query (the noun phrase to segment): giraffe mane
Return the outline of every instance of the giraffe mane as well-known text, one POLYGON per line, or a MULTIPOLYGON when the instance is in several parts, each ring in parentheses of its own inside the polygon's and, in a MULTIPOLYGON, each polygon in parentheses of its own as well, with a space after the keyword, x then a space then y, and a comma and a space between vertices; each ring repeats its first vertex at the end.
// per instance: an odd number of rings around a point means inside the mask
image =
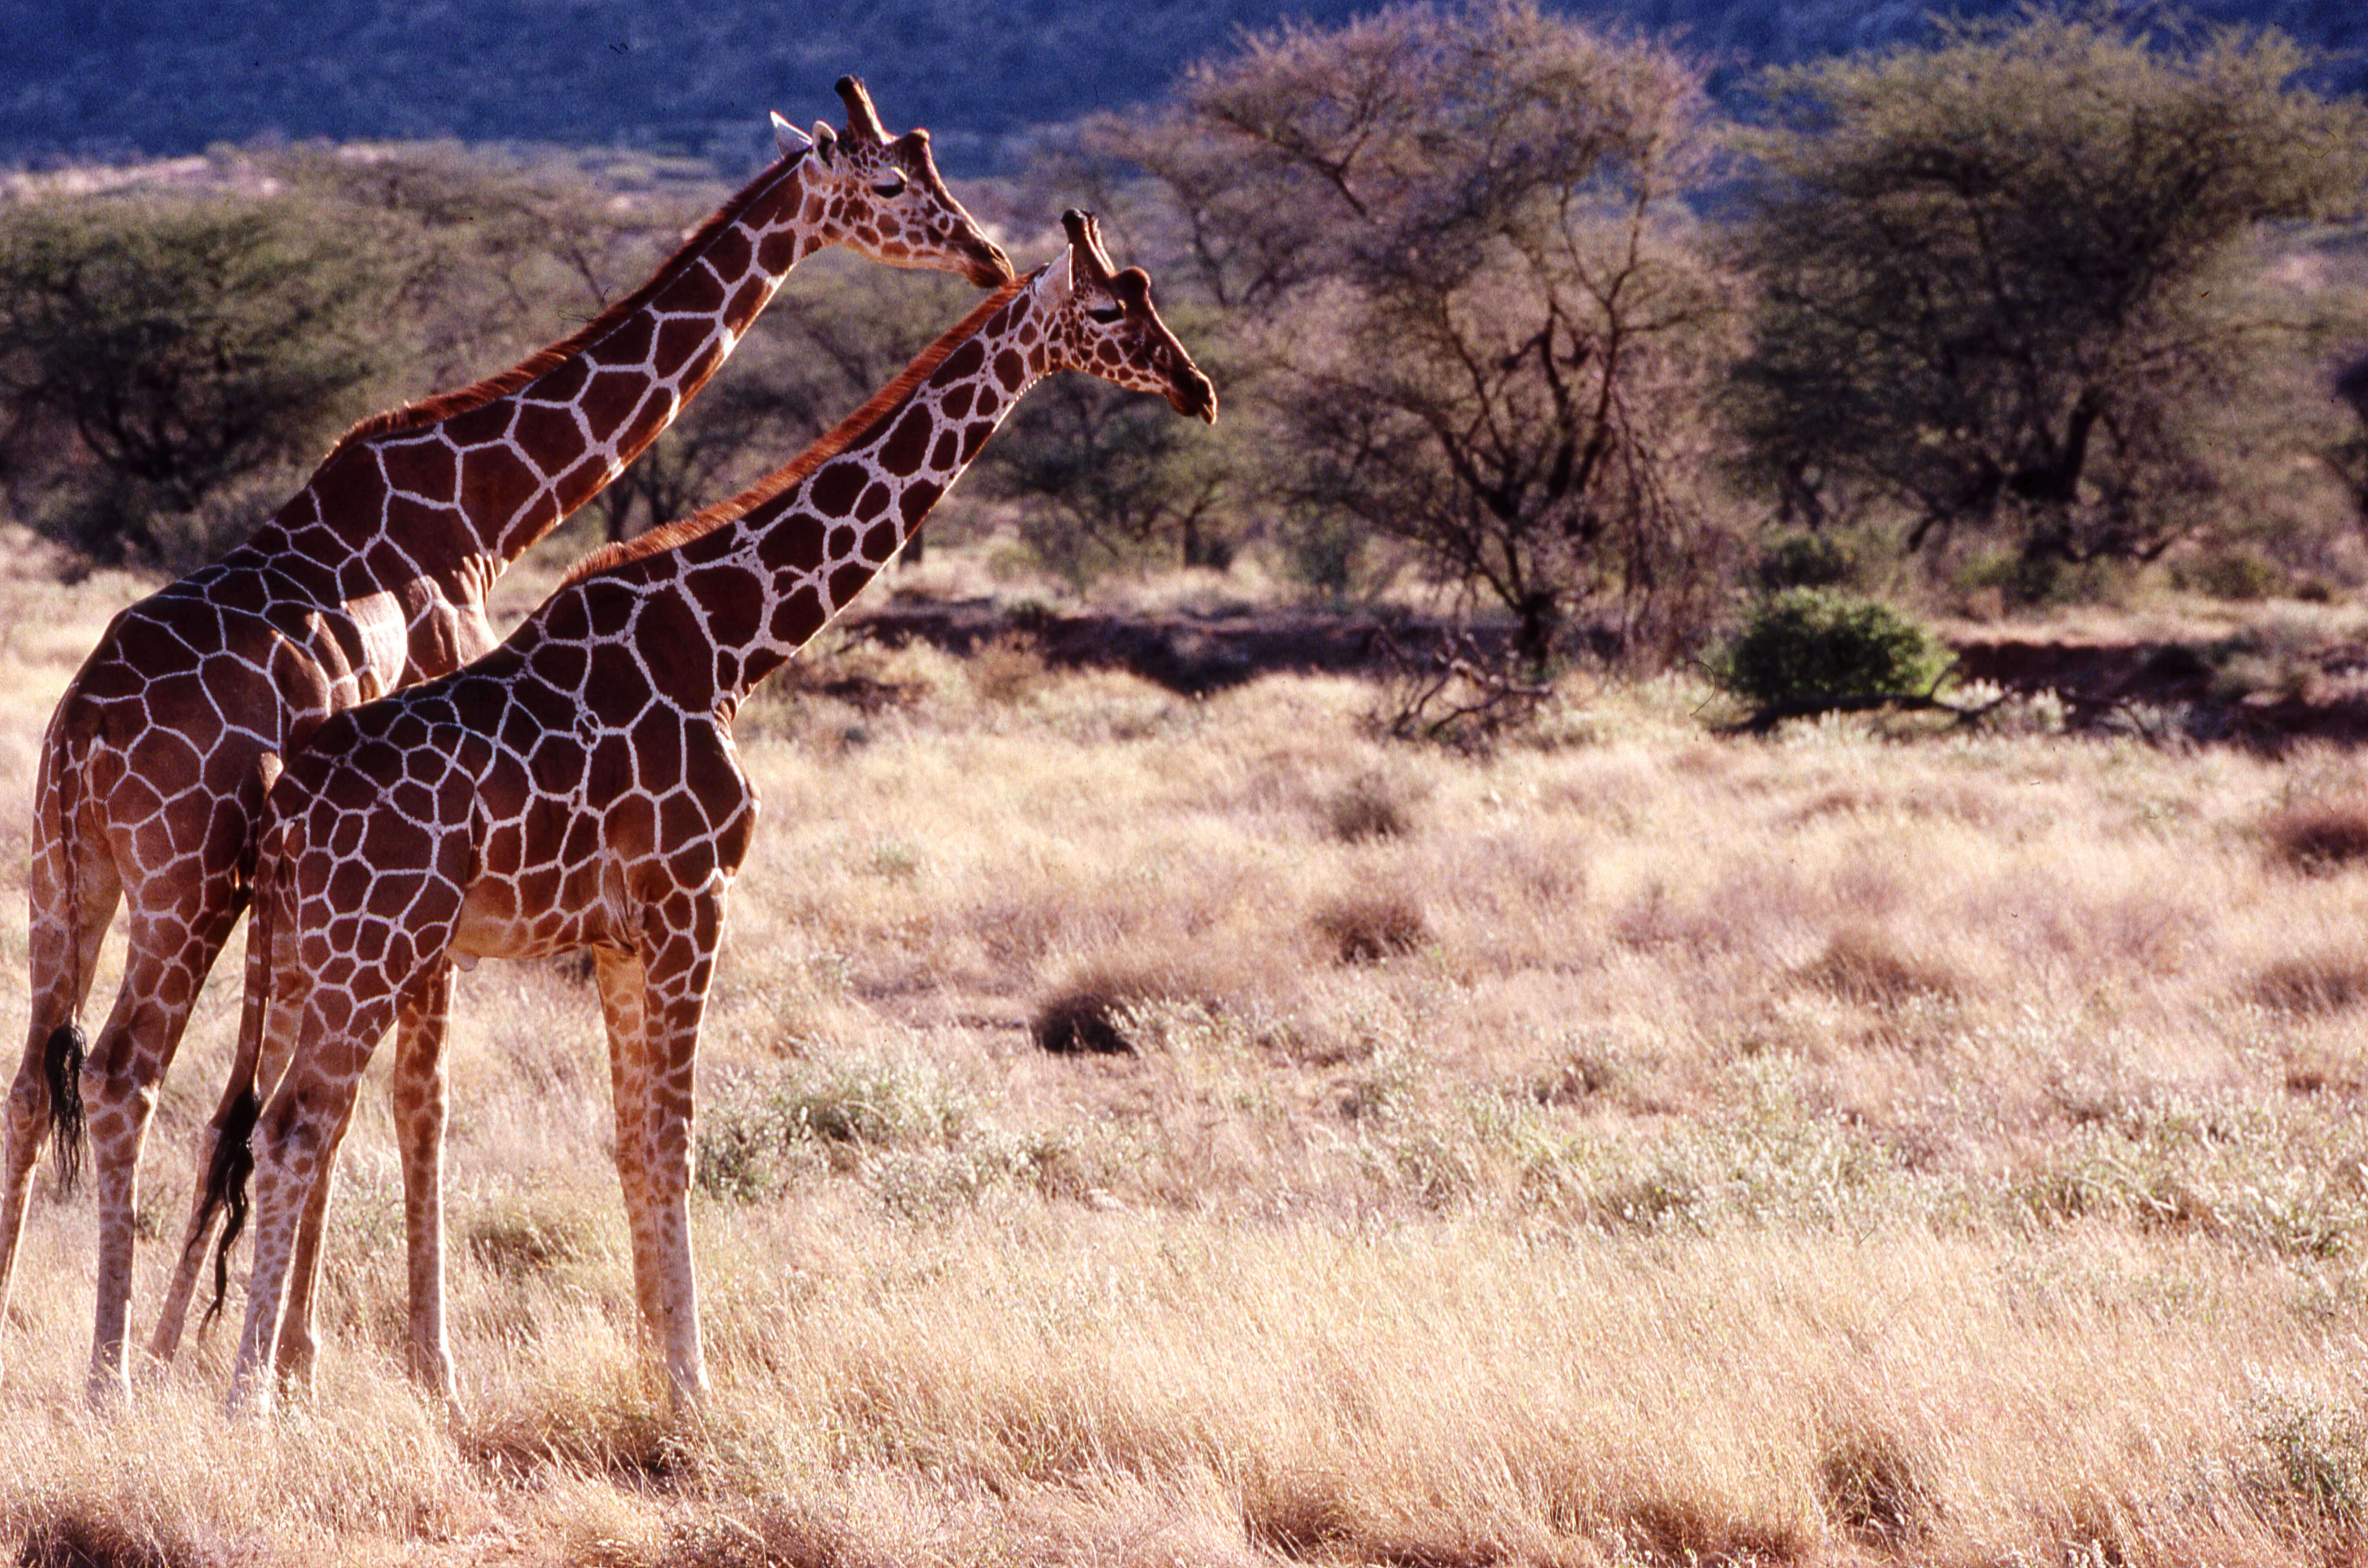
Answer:
POLYGON ((1032 279, 1032 274, 999 287, 909 363, 900 374, 791 462, 768 473, 732 498, 653 528, 633 539, 599 547, 578 561, 561 581, 564 588, 606 570, 667 551, 735 521, 790 490, 820 466, 886 422, 960 344, 974 335, 993 313, 1018 295, 1032 279))
MULTIPOLYGON (((450 392, 436 394, 361 419, 341 437, 330 455, 359 442, 384 436, 424 429, 510 395, 563 364, 643 307, 678 275, 680 268, 776 184, 772 179, 752 180, 694 230, 643 284, 600 311, 573 334, 533 353, 512 367, 450 392)), ((785 176, 787 165, 775 165, 785 176)))

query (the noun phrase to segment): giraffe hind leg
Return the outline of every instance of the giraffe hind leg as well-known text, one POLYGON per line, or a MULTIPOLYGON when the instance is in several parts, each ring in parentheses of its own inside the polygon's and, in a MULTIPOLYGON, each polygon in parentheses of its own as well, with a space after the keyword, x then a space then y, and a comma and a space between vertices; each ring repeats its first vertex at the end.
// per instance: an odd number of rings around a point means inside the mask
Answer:
POLYGON ((205 903, 194 908, 141 911, 133 923, 124 977, 114 1010, 95 1041, 83 1074, 98 1226, 94 1335, 88 1385, 93 1401, 105 1403, 129 1395, 129 1335, 142 1154, 161 1085, 183 1037, 200 986, 239 912, 235 905, 205 903))
POLYGON ((28 937, 30 1014, 26 1050, 6 1102, 6 1160, 0 1166, 0 1314, 5 1314, 36 1165, 51 1135, 52 1111, 60 1097, 60 1072, 79 1104, 79 1062, 71 1059, 81 1040, 74 1016, 87 996, 101 944, 120 902, 120 881, 103 844, 79 846, 79 874, 70 894, 63 849, 54 839, 36 851, 29 869, 28 891, 32 915, 28 937))
POLYGON ((261 1102, 252 1083, 241 1083, 217 1111, 208 1130, 201 1163, 204 1174, 195 1196, 175 1270, 152 1340, 149 1356, 156 1365, 168 1365, 175 1357, 185 1328, 188 1312, 202 1272, 215 1220, 225 1219, 225 1229, 215 1256, 214 1291, 199 1324, 202 1332, 219 1316, 227 1293, 229 1253, 245 1224, 247 1213, 246 1183, 252 1168, 251 1137, 261 1102))

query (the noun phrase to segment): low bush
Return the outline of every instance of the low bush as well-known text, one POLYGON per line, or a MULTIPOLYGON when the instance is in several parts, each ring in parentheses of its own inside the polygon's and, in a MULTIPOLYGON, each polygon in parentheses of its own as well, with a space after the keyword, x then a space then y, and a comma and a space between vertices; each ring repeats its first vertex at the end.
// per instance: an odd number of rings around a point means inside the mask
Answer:
POLYGON ((1910 695, 1930 691, 1946 667, 1943 653, 1927 630, 1884 603, 1826 589, 1793 589, 1767 597, 1755 607, 1743 628, 1710 662, 1711 676, 1723 690, 1757 706, 1822 698, 1866 695, 1910 695))

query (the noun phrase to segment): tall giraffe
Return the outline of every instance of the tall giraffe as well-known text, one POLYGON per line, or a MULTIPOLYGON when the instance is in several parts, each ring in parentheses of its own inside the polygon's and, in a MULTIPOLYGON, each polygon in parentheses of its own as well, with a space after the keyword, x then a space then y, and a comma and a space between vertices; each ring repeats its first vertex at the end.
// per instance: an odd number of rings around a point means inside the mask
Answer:
POLYGON ((860 82, 843 78, 848 131, 818 125, 811 138, 773 117, 781 156, 710 217, 647 281, 571 335, 484 381, 363 422, 344 437, 293 499, 226 558, 165 587, 119 615, 60 701, 45 739, 37 788, 29 896, 31 1002, 28 1043, 8 1102, 6 1162, 0 1181, 0 1312, 3 1315, 33 1168, 54 1127, 62 1184, 74 1186, 85 1130, 97 1174, 99 1237, 92 1397, 128 1392, 126 1349, 138 1165, 157 1094, 202 983, 249 896, 250 835, 263 807, 262 756, 290 754, 328 714, 455 668, 494 645, 485 595, 499 574, 643 451, 715 371, 799 259, 831 243, 893 265, 955 271, 987 288, 1008 281, 1011 265, 943 185, 923 131, 891 140, 860 82), (85 1060, 77 1017, 119 900, 131 904, 127 968, 114 1007, 85 1060))
MULTIPOLYGON (((233 1404, 268 1409, 279 1375, 308 1370, 309 1343, 291 1364, 281 1342, 282 1303, 308 1302, 333 1164, 369 1055, 401 1011, 444 1006, 451 965, 592 948, 611 1047, 618 1163, 631 1227, 638 1309, 677 1403, 697 1400, 706 1383, 688 1228, 694 1053, 733 878, 747 851, 758 802, 736 759, 731 720, 752 687, 814 635, 895 554, 1031 383, 1060 369, 1081 369, 1213 423, 1216 392, 1157 315, 1144 272, 1113 270, 1087 214, 1067 213, 1068 254, 985 302, 814 449, 731 503, 591 557, 499 647, 463 671, 330 719, 270 790, 237 1067, 217 1119, 222 1150, 206 1197, 244 1203, 234 1152, 253 1148, 256 1250, 233 1404)), ((440 1314, 440 1215, 433 1179, 444 1108, 432 1065, 401 1062, 398 1045, 396 1121, 404 1163, 415 1297, 411 1364, 451 1397, 440 1314)), ((205 1243, 193 1227, 181 1271, 193 1277, 205 1243)))

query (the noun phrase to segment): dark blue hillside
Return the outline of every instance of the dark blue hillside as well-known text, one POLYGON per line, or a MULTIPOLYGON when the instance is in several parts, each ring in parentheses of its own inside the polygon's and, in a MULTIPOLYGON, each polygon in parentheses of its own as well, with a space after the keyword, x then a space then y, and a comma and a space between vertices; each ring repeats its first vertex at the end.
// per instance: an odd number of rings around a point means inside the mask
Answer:
MULTIPOLYGON (((893 123, 928 122, 949 166, 975 172, 992 165, 1008 138, 1032 125, 1157 97, 1188 62, 1287 13, 1336 22, 1363 6, 1330 0, 10 0, 0 18, 0 161, 182 153, 263 135, 342 139, 432 136, 637 145, 746 160, 762 146, 763 110, 775 107, 802 120, 837 110, 828 85, 849 69, 867 76, 893 123)), ((1682 34, 1736 80, 1742 67, 1860 49, 1918 36, 1927 6, 1909 0, 1625 0, 1554 7, 1682 34)), ((2273 23, 2341 56, 2332 80, 2354 91, 2368 80, 2368 6, 2351 0, 2206 0, 2192 9, 2207 18, 2273 23)))

